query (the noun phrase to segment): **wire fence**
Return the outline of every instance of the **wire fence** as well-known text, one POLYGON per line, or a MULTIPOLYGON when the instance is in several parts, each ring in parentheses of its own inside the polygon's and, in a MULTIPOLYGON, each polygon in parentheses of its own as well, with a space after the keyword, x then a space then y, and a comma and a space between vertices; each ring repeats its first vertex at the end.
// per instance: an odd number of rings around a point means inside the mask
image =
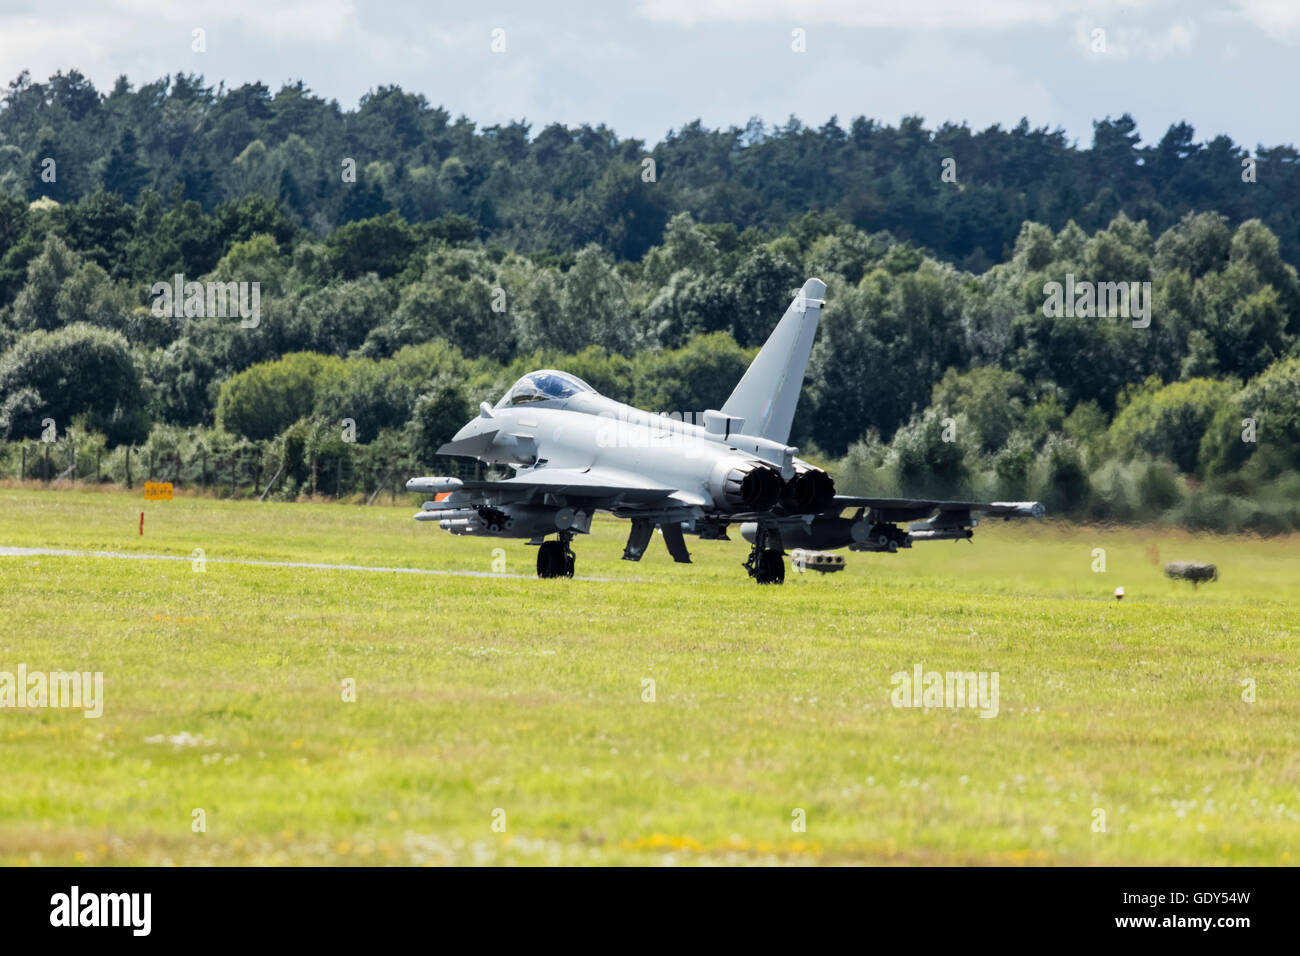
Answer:
POLYGON ((65 438, 52 442, 0 443, 0 463, 5 477, 60 486, 115 484, 133 488, 148 482, 169 482, 177 489, 201 490, 219 497, 250 497, 279 500, 303 497, 358 498, 369 504, 404 493, 405 480, 416 475, 435 474, 471 479, 485 477, 482 463, 438 456, 427 464, 406 456, 356 444, 341 443, 304 454, 299 461, 289 462, 268 443, 247 442, 231 449, 158 449, 150 447, 120 446, 111 450, 92 443, 78 448, 77 442, 65 438))

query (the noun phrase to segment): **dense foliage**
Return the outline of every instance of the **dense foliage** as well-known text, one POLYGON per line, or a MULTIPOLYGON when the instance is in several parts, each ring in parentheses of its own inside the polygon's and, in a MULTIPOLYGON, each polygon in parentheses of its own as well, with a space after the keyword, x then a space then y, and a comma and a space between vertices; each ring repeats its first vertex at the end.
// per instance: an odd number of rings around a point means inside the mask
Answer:
MULTIPOLYGON (((280 201, 289 220, 321 237, 337 226, 394 211, 413 224, 456 218, 480 236, 520 251, 564 256, 594 242, 620 260, 637 260, 660 241, 670 216, 687 211, 698 221, 779 231, 809 210, 834 212, 847 223, 872 232, 884 229, 977 273, 1005 257, 1025 219, 1059 230, 1072 219, 1089 233, 1105 226, 1120 210, 1161 233, 1190 211, 1218 210, 1233 224, 1258 217, 1280 236, 1287 259, 1300 261, 1300 154, 1292 145, 1259 146, 1253 152, 1223 135, 1200 142, 1188 123, 1173 124, 1157 141, 1144 145, 1129 115, 1096 121, 1091 149, 1076 148, 1061 129, 1032 128, 1026 119, 1012 129, 946 124, 930 131, 913 115, 892 126, 862 117, 809 128, 792 117, 779 127, 753 120, 744 128, 713 130, 691 121, 653 145, 619 136, 604 125, 534 129, 522 122, 482 128, 398 87, 379 87, 348 111, 297 83, 273 91, 259 82, 228 90, 183 73, 134 88, 123 77, 105 94, 74 69, 37 83, 25 72, 0 92, 0 192, 32 200, 46 196, 65 204, 107 189, 132 204, 149 189, 170 201, 179 192, 208 212, 255 194, 280 201), (642 189, 643 160, 655 162, 655 189, 642 189), (1242 160, 1256 161, 1256 183, 1242 183, 1242 160), (956 185, 940 180, 943 160, 955 161, 956 185), (57 181, 45 183, 40 175, 47 158, 56 161, 57 181), (355 170, 355 182, 343 181, 347 163, 355 170)), ((186 250, 196 271, 206 271, 224 246, 213 238, 190 233, 186 250)))
POLYGON ((712 131, 690 124, 651 149, 600 128, 475 127, 397 89, 379 89, 349 113, 299 87, 215 90, 183 75, 133 91, 123 80, 105 97, 74 72, 35 85, 24 75, 7 90, 0 119, 0 440, 36 441, 48 420, 108 449, 129 444, 210 449, 248 448, 307 488, 306 462, 339 455, 341 422, 376 459, 432 463, 434 450, 483 400, 494 401, 516 376, 536 366, 564 366, 610 396, 656 410, 692 412, 719 406, 805 277, 820 275, 831 290, 792 440, 813 458, 841 461, 841 488, 1042 497, 1062 512, 1130 518, 1164 513, 1196 526, 1300 527, 1294 472, 1300 468, 1300 221, 1300 165, 1291 147, 1256 151, 1258 182, 1242 182, 1242 151, 1222 137, 1201 145, 1179 124, 1156 147, 1140 148, 1130 119, 1098 122, 1091 150, 1072 148, 1059 132, 875 124, 712 131), (1047 287, 1069 283, 1149 283, 1149 323, 1046 309, 1047 287), (258 317, 156 307, 157 288, 182 281, 258 285, 258 317), (957 157, 957 183, 940 180, 941 158, 957 157), (356 182, 339 177, 344 159, 356 160, 356 182), (47 157, 56 158, 57 180, 42 179, 47 157))

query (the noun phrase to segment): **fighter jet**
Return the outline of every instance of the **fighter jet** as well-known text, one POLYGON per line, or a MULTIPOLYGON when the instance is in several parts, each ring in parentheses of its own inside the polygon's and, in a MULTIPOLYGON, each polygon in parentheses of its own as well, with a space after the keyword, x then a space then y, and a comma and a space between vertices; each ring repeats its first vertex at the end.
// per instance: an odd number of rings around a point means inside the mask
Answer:
POLYGON ((706 540, 726 540, 733 524, 751 547, 744 568, 759 585, 784 582, 786 548, 839 549, 893 553, 918 541, 971 539, 980 515, 1008 519, 1043 515, 1039 502, 980 502, 838 496, 831 475, 796 456, 798 449, 787 444, 826 291, 825 283, 813 277, 804 284, 722 408, 683 416, 653 414, 605 397, 579 378, 560 370, 539 370, 523 376, 493 405, 483 402, 479 414, 437 451, 511 469, 514 476, 497 480, 464 480, 453 477, 416 477, 406 483, 407 490, 433 496, 414 517, 459 535, 525 539, 538 547, 536 567, 540 579, 574 575, 573 538, 588 531, 597 510, 631 521, 623 559, 640 561, 657 527, 674 562, 691 563, 684 533, 706 540))

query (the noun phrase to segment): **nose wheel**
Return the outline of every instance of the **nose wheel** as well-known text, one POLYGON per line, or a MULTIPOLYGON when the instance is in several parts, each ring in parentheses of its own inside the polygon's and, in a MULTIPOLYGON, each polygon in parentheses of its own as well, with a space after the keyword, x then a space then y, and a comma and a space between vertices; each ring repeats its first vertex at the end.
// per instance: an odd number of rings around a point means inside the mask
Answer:
POLYGON ((558 540, 544 541, 539 547, 537 559, 537 574, 539 578, 574 577, 576 558, 569 546, 571 539, 571 533, 562 533, 558 540))

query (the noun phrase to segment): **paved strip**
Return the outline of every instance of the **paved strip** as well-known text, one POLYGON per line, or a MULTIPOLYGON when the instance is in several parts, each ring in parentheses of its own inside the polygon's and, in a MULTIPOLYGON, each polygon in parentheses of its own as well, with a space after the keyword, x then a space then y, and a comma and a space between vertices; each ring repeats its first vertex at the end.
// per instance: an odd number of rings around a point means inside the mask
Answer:
MULTIPOLYGON (((528 575, 459 570, 390 567, 302 562, 284 562, 238 559, 212 558, 204 557, 205 563, 220 563, 247 566, 333 570, 486 578, 533 580, 535 575, 528 575)), ((69 550, 7 546, 0 546, 0 557, 54 556, 59 557, 86 557, 131 560, 154 560, 192 562, 194 558, 187 556, 121 552, 69 550)), ((608 582, 613 579, 582 577, 575 577, 574 580, 608 582)))

